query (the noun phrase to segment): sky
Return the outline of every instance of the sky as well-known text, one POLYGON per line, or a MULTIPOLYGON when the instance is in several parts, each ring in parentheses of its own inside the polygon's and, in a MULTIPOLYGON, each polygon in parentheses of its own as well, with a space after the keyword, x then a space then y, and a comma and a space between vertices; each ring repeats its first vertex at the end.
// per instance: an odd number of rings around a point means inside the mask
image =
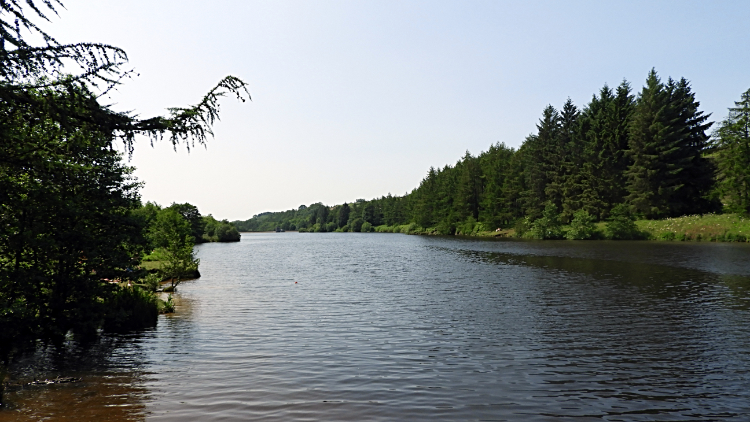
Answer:
POLYGON ((475 156, 499 141, 515 149, 532 132, 546 104, 560 108, 568 97, 582 108, 604 84, 614 87, 626 78, 637 93, 653 67, 663 79, 686 77, 691 83, 702 110, 718 121, 750 86, 750 2, 746 1, 407 1, 318 1, 64 0, 65 8, 42 27, 60 42, 100 42, 123 48, 129 56, 128 67, 137 73, 102 101, 119 111, 131 111, 144 118, 165 114, 167 107, 194 105, 223 77, 231 74, 246 81, 253 101, 242 103, 230 97, 221 102, 221 119, 206 147, 174 150, 167 141, 153 145, 140 138, 129 162, 144 185, 141 198, 164 205, 188 202, 219 219, 244 220, 264 211, 279 211, 319 202, 331 205, 390 194, 401 195, 417 187, 430 168, 453 164, 468 151, 475 156))

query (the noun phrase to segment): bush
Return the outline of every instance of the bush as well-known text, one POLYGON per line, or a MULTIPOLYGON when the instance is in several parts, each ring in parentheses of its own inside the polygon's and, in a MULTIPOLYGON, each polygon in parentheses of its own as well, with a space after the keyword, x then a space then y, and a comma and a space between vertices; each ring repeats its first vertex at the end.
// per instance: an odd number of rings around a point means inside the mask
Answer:
POLYGON ((536 239, 559 239, 563 238, 563 234, 558 212, 557 211, 557 207, 553 204, 548 204, 543 211, 543 216, 532 223, 529 233, 529 237, 536 239))
POLYGON ((159 310, 158 301, 154 294, 135 286, 130 287, 118 287, 105 302, 106 310, 104 321, 104 330, 114 332, 122 332, 136 330, 154 326, 156 325, 159 310))
POLYGON ((531 223, 529 217, 518 219, 514 225, 514 230, 517 237, 524 237, 531 227, 531 223))
POLYGON ((357 218, 350 223, 351 231, 356 232, 360 232, 362 226, 364 222, 361 218, 357 218))
MULTIPOLYGON (((628 207, 624 204, 619 204, 611 210, 609 222, 607 224, 605 228, 605 234, 608 239, 619 240, 637 239, 641 237, 637 227, 635 223, 635 219, 628 207)), ((674 237, 674 233, 672 233, 672 240, 674 237)))
POLYGON ((447 221, 442 221, 435 227, 435 231, 439 234, 444 235, 453 235, 457 233, 458 229, 455 224, 451 223, 447 221))
POLYGON ((594 217, 584 210, 580 210, 574 213, 573 219, 570 224, 570 230, 567 232, 565 237, 570 240, 585 240, 597 237, 597 231, 594 222, 594 217))
POLYGON ((360 228, 361 233, 362 232, 371 232, 373 231, 373 227, 371 223, 367 222, 363 222, 360 228))

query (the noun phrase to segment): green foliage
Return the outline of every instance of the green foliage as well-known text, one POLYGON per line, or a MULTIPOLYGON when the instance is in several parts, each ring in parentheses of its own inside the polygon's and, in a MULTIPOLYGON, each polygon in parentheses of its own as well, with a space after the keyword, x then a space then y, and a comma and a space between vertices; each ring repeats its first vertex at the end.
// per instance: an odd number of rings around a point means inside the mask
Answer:
POLYGON ((570 228, 566 233, 565 237, 570 240, 586 240, 598 237, 598 232, 595 223, 594 217, 585 210, 576 211, 570 224, 570 228))
POLYGON ((200 261, 195 258, 193 249, 194 245, 194 238, 191 225, 178 211, 172 208, 166 208, 160 212, 149 229, 148 236, 159 251, 159 255, 165 259, 161 260, 162 265, 160 271, 161 277, 170 279, 174 288, 185 275, 197 270, 200 261))
POLYGON ((108 331, 119 332, 123 332, 142 329, 156 325, 159 308, 158 300, 151 292, 134 286, 123 286, 116 289, 107 299, 105 303, 104 325, 104 329, 108 331))
POLYGON ((27 311, 12 318, 14 327, 0 326, 0 344, 7 345, 22 335, 59 338, 71 330, 90 333, 95 331, 104 311, 101 301, 111 290, 104 279, 132 279, 138 275, 131 270, 136 268, 146 242, 142 235, 143 221, 132 213, 139 206, 138 183, 132 176, 132 169, 123 164, 120 155, 112 147, 112 133, 93 123, 86 123, 58 112, 85 114, 88 109, 82 105, 97 99, 86 88, 54 88, 25 91, 33 101, 17 103, 4 99, 0 100, 0 187, 0 303, 9 308, 0 309, 0 314, 6 314, 22 303, 27 311), (39 98, 56 103, 56 111, 36 106, 39 98))
POLYGON ((202 218, 198 208, 191 204, 187 203, 180 204, 174 203, 167 208, 176 211, 187 221, 190 226, 194 243, 202 243, 204 234, 206 230, 207 219, 202 218))
POLYGON ((360 231, 366 233, 374 231, 372 224, 366 221, 364 222, 363 222, 360 228, 360 231))
POLYGON ((525 237, 532 227, 532 223, 529 217, 525 217, 519 219, 515 221, 514 228, 515 236, 521 238, 525 237))
POLYGON ((364 222, 361 218, 357 218, 352 221, 349 224, 350 227, 352 232, 360 232, 364 222))
POLYGON ((240 241, 241 236, 235 226, 226 220, 217 221, 213 216, 209 215, 202 218, 204 227, 204 231, 202 235, 202 240, 205 242, 227 242, 240 241))
POLYGON ((548 203, 545 207, 541 217, 535 220, 532 224, 527 236, 534 239, 559 239, 563 238, 562 226, 557 208, 554 204, 548 203))
POLYGON ((635 218, 630 211, 629 207, 623 204, 619 204, 611 210, 611 215, 605 229, 605 234, 608 239, 617 240, 622 240, 637 239, 641 237, 640 233, 635 223, 635 218))
POLYGON ((735 103, 735 107, 729 109, 729 115, 719 126, 714 135, 716 139, 717 150, 716 159, 718 170, 718 192, 725 204, 726 211, 746 214, 750 213, 750 88, 741 95, 741 101, 735 103))
POLYGON ((158 305, 158 312, 162 314, 175 313, 175 304, 173 299, 172 294, 168 294, 167 300, 159 300, 158 305))
POLYGON ((705 132, 712 124, 706 122, 708 117, 698 110, 699 103, 695 99, 688 82, 684 78, 679 81, 670 80, 664 85, 652 69, 636 103, 629 131, 630 154, 634 161, 627 173, 629 194, 626 199, 638 212, 649 218, 658 218, 713 211, 717 205, 706 198, 712 188, 713 178, 713 165, 703 154, 709 152, 709 139, 705 132))

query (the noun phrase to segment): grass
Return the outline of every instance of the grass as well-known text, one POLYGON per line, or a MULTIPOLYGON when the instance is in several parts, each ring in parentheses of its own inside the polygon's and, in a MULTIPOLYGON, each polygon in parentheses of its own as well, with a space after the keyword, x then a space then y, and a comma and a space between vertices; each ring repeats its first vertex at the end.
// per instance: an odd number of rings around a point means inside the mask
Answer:
POLYGON ((153 270, 157 270, 161 269, 162 265, 162 261, 142 261, 141 266, 145 269, 149 271, 153 270))
MULTIPOLYGON (((698 241, 731 242, 750 242, 750 217, 737 214, 705 214, 679 217, 660 220, 640 220, 635 222, 644 239, 664 241, 698 241)), ((423 228, 414 224, 398 226, 379 226, 374 229, 379 232, 386 232, 427 235, 439 234, 437 228, 423 228)), ((459 234, 467 236, 486 237, 515 237, 515 230, 511 228, 497 231, 486 231, 477 225, 473 231, 459 234)), ((599 222, 594 224, 602 236, 607 223, 599 222)), ((562 226, 563 233, 569 230, 570 226, 562 226)))
POLYGON ((750 218, 737 214, 705 214, 680 217, 661 220, 643 220, 635 222, 639 229, 649 235, 649 239, 654 240, 708 241, 733 241, 746 242, 750 233, 750 218))

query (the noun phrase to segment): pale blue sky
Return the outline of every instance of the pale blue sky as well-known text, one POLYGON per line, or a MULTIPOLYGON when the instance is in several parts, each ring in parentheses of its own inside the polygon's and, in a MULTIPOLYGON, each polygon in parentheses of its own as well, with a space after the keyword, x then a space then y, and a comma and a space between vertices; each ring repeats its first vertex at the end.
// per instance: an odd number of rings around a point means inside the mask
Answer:
POLYGON ((283 210, 318 201, 328 204, 411 191, 431 167, 452 164, 467 150, 476 155, 498 141, 517 148, 534 127, 546 104, 560 107, 568 96, 581 108, 604 83, 616 87, 624 77, 639 91, 649 70, 654 66, 662 77, 689 78, 703 109, 718 120, 750 85, 750 1, 526 1, 522 2, 392 1, 87 1, 67 0, 59 18, 45 28, 61 42, 94 41, 124 47, 138 76, 128 81, 110 97, 117 110, 136 110, 144 117, 162 113, 166 107, 195 103, 222 77, 230 73, 247 81, 254 101, 242 104, 228 98, 222 105, 222 118, 207 149, 174 152, 166 142, 153 148, 141 141, 131 162, 139 178, 146 182, 142 198, 162 203, 189 202, 219 218, 246 219, 259 212, 283 210))

